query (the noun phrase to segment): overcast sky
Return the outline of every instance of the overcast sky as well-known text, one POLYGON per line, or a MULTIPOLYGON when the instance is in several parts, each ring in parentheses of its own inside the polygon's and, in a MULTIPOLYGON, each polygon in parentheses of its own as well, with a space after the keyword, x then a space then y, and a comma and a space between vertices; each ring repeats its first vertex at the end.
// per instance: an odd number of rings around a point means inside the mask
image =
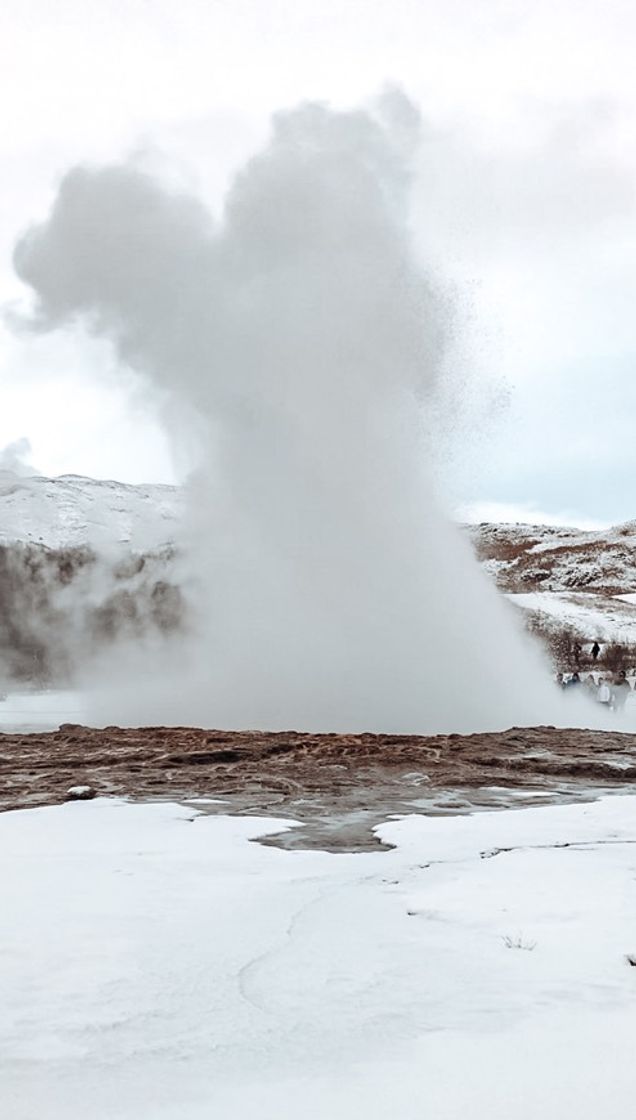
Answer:
MULTIPOLYGON (((270 113, 309 98, 345 107, 364 104, 388 83, 399 84, 419 106, 426 122, 413 198, 413 230, 422 259, 455 289, 459 313, 453 360, 462 366, 475 424, 484 424, 482 436, 462 430, 450 444, 446 483, 458 502, 491 516, 537 516, 584 523, 615 522, 636 516, 636 360, 636 219, 636 11, 623 0, 483 0, 359 0, 179 0, 4 0, 0 13, 0 94, 5 120, 0 136, 4 191, 0 217, 0 300, 10 309, 26 298, 10 264, 14 242, 24 227, 46 215, 62 173, 75 162, 108 162, 130 156, 202 196, 218 214, 230 175, 267 138, 270 113)), ((127 371, 115 368, 110 352, 76 333, 23 338, 6 326, 0 336, 0 448, 26 436, 34 465, 46 474, 73 472, 133 481, 173 481, 178 473, 162 431, 127 371)))

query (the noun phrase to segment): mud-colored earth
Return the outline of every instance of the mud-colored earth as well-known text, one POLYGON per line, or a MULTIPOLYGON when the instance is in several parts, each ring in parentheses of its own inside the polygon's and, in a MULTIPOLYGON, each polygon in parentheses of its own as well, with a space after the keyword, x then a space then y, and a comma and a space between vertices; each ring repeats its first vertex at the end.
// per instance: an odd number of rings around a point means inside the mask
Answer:
POLYGON ((378 845, 371 828, 393 813, 457 813, 535 803, 587 799, 609 792, 636 791, 636 736, 614 732, 567 730, 543 727, 470 735, 411 736, 241 732, 159 727, 94 729, 65 723, 57 732, 0 735, 0 810, 58 803, 68 799, 70 786, 89 785, 98 795, 191 802, 200 810, 293 818, 304 826, 268 841, 287 847, 317 847, 330 850, 361 850, 378 845), (199 799, 222 799, 216 804, 199 799))

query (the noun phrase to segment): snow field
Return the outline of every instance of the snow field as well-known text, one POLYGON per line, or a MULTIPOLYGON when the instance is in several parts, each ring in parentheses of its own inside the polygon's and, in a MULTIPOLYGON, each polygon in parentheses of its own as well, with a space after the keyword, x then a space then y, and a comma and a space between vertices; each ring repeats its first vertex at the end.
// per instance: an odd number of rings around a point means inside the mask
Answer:
POLYGON ((572 627, 581 633, 590 644, 596 639, 606 642, 621 642, 636 645, 636 616, 633 602, 629 601, 627 596, 617 596, 613 599, 573 593, 542 591, 544 592, 508 593, 506 597, 511 602, 527 611, 539 613, 545 623, 552 623, 557 629, 572 627))
POLYGON ((389 852, 335 855, 264 847, 250 840, 291 826, 291 822, 211 816, 178 805, 100 800, 4 814, 0 817, 0 965, 2 984, 0 1112, 13 1120, 56 1120, 86 1114, 97 1120, 183 1120, 236 1116, 244 1120, 350 1120, 490 1117, 616 1119, 629 1115, 636 1082, 633 1059, 636 1018, 636 971, 624 958, 636 949, 636 797, 611 797, 593 804, 535 808, 448 818, 411 817, 388 821, 376 831, 396 848, 389 852))

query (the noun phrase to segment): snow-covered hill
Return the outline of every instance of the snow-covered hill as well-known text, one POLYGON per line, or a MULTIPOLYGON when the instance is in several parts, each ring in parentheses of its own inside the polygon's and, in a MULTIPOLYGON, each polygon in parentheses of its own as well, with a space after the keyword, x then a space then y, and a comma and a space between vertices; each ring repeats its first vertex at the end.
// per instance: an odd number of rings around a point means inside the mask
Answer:
POLYGON ((6 471, 0 473, 0 688, 10 680, 25 680, 61 684, 72 681, 79 665, 106 644, 121 637, 140 638, 152 635, 164 636, 183 626, 186 614, 173 542, 182 498, 178 488, 167 486, 134 486, 73 476, 52 479, 20 476, 6 471))
POLYGON ((583 532, 574 528, 486 523, 469 527, 468 531, 483 567, 495 580, 498 586, 510 599, 546 630, 559 631, 570 628, 578 633, 584 641, 617 642, 636 645, 636 520, 606 530, 583 532))
POLYGON ((506 591, 594 592, 607 595, 622 594, 636 591, 636 520, 607 530, 582 532, 576 528, 482 523, 468 528, 478 556, 486 570, 495 576, 499 586, 506 591))
POLYGON ((39 476, 19 476, 3 470, 0 474, 0 544, 22 543, 37 544, 53 549, 120 544, 127 544, 134 550, 149 551, 173 541, 181 506, 181 493, 178 487, 163 485, 130 485, 118 482, 67 475, 51 479, 39 476))
MULTIPOLYGON (((23 477, 4 470, 0 475, 0 669, 23 676, 35 671, 51 675, 54 663, 72 669, 64 643, 85 650, 93 644, 119 635, 171 630, 183 621, 184 613, 175 545, 183 502, 181 489, 164 485, 131 485, 70 475, 57 478, 23 477)), ((523 610, 530 626, 550 640, 572 630, 582 644, 618 642, 636 647, 636 521, 606 531, 585 533, 573 528, 485 523, 465 527, 482 567, 514 604, 523 610)))

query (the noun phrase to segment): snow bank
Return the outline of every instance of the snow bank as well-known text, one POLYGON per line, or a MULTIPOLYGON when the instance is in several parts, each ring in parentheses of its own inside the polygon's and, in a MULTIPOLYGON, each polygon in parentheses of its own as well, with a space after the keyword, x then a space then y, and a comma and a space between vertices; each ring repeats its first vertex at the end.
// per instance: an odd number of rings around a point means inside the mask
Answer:
POLYGON ((97 800, 2 815, 0 825, 3 918, 0 936, 4 999, 0 1038, 4 1059, 0 1109, 14 1120, 61 1120, 85 1111, 95 1120, 194 1120, 235 1116, 245 1120, 289 1120, 300 1115, 321 1120, 456 1118, 622 1118, 629 1114, 634 1089, 633 1046, 636 973, 624 956, 636 950, 636 797, 614 797, 588 806, 546 807, 446 819, 412 817, 388 822, 378 830, 394 851, 352 855, 283 851, 248 842, 292 822, 209 816, 176 805, 97 800))

